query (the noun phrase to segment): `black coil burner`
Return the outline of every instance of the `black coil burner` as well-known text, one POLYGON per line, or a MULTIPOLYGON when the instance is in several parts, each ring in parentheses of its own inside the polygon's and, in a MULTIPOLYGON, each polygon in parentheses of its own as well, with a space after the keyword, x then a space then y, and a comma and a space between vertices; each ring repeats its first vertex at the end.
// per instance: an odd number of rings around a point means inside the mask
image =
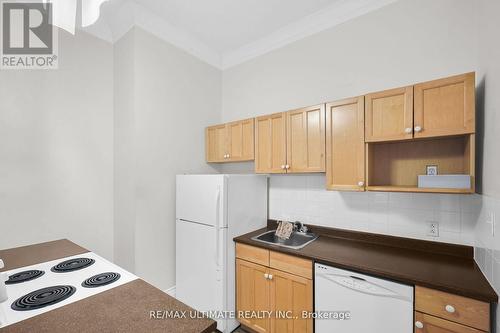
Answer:
POLYGON ((24 271, 16 273, 12 275, 11 274, 6 282, 4 283, 8 285, 20 283, 32 280, 44 275, 44 271, 36 270, 27 270, 29 271, 24 271))
POLYGON ((105 272, 107 273, 102 273, 91 277, 82 282, 82 287, 89 288, 93 288, 107 285, 112 283, 116 281, 120 278, 120 274, 119 273, 109 272, 105 272))
POLYGON ((32 292, 26 295, 21 297, 11 304, 11 308, 16 311, 23 311, 34 310, 58 303, 66 299, 75 293, 76 289, 75 287, 67 285, 61 285, 59 286, 54 286, 41 289, 32 292))
POLYGON ((70 272, 82 269, 94 264, 95 260, 94 259, 86 258, 76 258, 74 259, 70 259, 62 262, 58 264, 51 268, 52 273, 53 272, 58 273, 70 272))

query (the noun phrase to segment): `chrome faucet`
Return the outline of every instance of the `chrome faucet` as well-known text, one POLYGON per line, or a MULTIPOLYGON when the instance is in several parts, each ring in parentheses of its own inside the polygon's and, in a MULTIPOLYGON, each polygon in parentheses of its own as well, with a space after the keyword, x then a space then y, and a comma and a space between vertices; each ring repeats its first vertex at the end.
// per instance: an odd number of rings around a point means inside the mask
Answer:
POLYGON ((308 227, 303 224, 303 223, 299 221, 295 221, 294 224, 294 231, 301 233, 307 233, 308 231, 308 227))

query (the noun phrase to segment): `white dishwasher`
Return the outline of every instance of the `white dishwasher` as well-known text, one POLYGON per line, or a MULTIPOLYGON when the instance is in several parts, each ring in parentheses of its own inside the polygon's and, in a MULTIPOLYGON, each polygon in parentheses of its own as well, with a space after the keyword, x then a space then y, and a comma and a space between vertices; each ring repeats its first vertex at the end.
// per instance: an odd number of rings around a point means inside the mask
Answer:
POLYGON ((406 285, 321 264, 315 264, 315 333, 413 333, 413 309, 414 287, 406 285))

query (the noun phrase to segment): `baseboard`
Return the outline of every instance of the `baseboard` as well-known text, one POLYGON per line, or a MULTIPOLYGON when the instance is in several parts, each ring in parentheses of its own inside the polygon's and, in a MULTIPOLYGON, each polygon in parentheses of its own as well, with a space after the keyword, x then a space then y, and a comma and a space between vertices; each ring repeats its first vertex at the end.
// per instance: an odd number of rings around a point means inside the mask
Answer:
POLYGON ((166 290, 163 291, 170 296, 174 297, 175 299, 176 295, 176 286, 174 286, 166 290))

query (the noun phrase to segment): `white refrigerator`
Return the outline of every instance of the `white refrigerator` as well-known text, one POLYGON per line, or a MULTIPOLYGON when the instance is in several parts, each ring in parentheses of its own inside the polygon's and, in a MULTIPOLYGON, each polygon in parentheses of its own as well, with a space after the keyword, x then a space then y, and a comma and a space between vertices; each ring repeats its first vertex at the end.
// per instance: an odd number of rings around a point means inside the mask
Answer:
MULTIPOLYGON (((267 224, 267 176, 263 175, 178 175, 176 181, 176 298, 182 302, 199 311, 223 311, 227 313, 235 310, 235 246, 232 238, 263 227, 267 224)), ((214 318, 217 322, 217 329, 224 333, 233 331, 239 324, 235 318, 214 318)))

